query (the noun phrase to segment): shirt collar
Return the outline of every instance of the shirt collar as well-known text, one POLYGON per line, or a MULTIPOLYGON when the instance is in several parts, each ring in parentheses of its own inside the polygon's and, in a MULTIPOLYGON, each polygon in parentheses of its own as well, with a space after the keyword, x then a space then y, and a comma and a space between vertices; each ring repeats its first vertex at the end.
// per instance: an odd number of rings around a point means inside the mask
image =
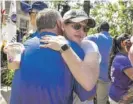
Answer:
POLYGON ((107 36, 111 36, 110 35, 107 31, 102 31, 101 33, 107 36))
POLYGON ((51 32, 42 32, 38 34, 38 37, 41 38, 42 36, 49 35, 56 36, 56 34, 51 32))

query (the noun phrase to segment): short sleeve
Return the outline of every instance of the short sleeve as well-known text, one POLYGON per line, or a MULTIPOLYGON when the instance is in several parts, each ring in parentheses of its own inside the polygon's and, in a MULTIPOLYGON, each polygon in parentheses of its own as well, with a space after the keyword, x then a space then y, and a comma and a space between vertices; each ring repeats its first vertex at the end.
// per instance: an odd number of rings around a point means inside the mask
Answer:
POLYGON ((88 100, 88 99, 93 97, 94 95, 95 97, 96 91, 96 86, 90 91, 86 91, 80 84, 79 85, 77 81, 75 84, 74 90, 76 94, 77 94, 81 101, 83 101, 88 100))
POLYGON ((122 55, 118 57, 117 56, 114 62, 112 63, 118 63, 119 66, 121 71, 123 71, 127 69, 132 67, 131 63, 128 57, 129 56, 122 55))
POLYGON ((91 54, 88 56, 91 56, 93 58, 94 53, 98 54, 99 58, 98 59, 100 63, 101 61, 101 56, 97 45, 95 45, 97 44, 92 41, 88 40, 83 40, 81 43, 81 47, 84 51, 86 55, 89 54, 91 54))
POLYGON ((92 41, 88 40, 83 40, 81 43, 81 47, 84 51, 85 53, 88 52, 99 52, 98 46, 96 45, 97 44, 92 41))

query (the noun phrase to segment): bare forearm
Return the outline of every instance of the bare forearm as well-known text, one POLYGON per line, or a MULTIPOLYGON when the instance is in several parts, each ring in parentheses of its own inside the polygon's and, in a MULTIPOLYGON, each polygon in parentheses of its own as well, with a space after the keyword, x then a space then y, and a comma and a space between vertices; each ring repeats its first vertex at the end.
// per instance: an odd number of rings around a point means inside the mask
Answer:
POLYGON ((92 66, 86 62, 82 61, 74 52, 71 48, 62 53, 62 56, 69 68, 71 72, 75 78, 82 86, 84 88, 89 91, 94 87, 97 80, 99 74, 99 70, 97 69, 99 69, 98 65, 94 65, 94 67, 90 67, 92 66))
POLYGON ((86 55, 84 61, 81 60, 71 48, 66 46, 66 45, 68 42, 64 37, 60 36, 46 36, 41 40, 40 41, 48 44, 40 45, 40 47, 50 48, 57 51, 60 51, 62 56, 69 68, 71 72, 75 78, 79 83, 80 84, 81 84, 83 88, 89 91, 94 87, 98 77, 99 71, 98 72, 99 66, 98 60, 99 59, 95 60, 97 57, 97 48, 99 48, 95 46, 94 43, 86 41, 85 40, 85 44, 81 43, 82 48, 87 56, 86 55), (93 59, 89 58, 89 57, 94 54, 91 53, 95 53, 95 57, 94 55, 93 59), (96 61, 95 65, 92 66, 91 64, 95 62, 96 61), (90 50, 92 51, 89 51, 90 50))

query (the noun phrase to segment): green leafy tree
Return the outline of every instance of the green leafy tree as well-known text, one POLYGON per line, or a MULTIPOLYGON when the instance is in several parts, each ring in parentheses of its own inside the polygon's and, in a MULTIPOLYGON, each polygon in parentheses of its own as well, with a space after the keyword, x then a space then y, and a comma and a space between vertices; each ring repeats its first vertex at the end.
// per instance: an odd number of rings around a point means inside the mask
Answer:
POLYGON ((117 35, 119 35, 126 32, 127 33, 132 34, 133 22, 133 2, 131 1, 125 1, 119 0, 119 1, 115 3, 105 2, 107 3, 103 2, 99 2, 99 1, 94 3, 93 6, 93 8, 91 10, 90 15, 94 17, 96 21, 97 25, 96 28, 90 30, 89 33, 90 34, 95 34, 97 31, 96 30, 99 24, 103 21, 107 21, 110 25, 110 32, 112 36, 117 35))
POLYGON ((83 7, 85 12, 89 15, 90 13, 90 7, 91 9, 90 1, 89 0, 87 1, 84 0, 84 2, 83 7))

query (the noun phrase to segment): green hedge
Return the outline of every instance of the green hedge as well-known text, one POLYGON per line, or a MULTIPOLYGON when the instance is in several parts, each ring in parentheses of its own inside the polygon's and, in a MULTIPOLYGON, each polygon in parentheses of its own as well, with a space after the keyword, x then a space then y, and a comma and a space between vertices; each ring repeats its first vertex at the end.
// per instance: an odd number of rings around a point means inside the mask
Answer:
POLYGON ((7 86, 11 86, 13 77, 14 75, 14 70, 10 70, 6 69, 2 71, 1 74, 1 82, 2 84, 7 86))

